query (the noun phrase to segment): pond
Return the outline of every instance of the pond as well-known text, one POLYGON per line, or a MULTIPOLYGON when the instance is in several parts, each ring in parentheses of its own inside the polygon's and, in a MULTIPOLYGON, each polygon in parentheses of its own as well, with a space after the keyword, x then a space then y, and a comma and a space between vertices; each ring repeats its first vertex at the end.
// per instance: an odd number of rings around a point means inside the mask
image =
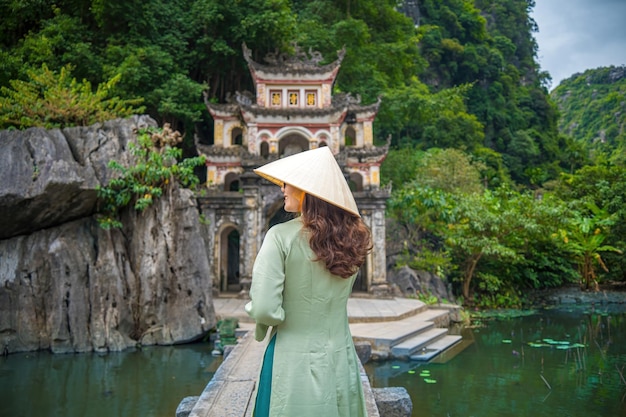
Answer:
POLYGON ((504 416, 527 417, 613 417, 626 416, 626 314, 620 305, 621 312, 607 308, 575 307, 528 312, 522 317, 488 319, 473 328, 463 329, 464 341, 468 344, 458 355, 451 354, 431 363, 399 361, 365 364, 366 371, 373 387, 401 386, 406 388, 412 400, 414 417, 500 417, 504 416))
POLYGON ((53 354, 45 352, 19 353, 0 358, 0 416, 17 417, 174 417, 176 408, 183 397, 199 395, 222 361, 221 357, 212 357, 210 345, 206 343, 180 346, 156 347, 144 347, 143 349, 105 354, 88 353, 78 354, 53 354))
MULTIPOLYGON (((626 313, 622 304, 621 310, 574 308, 526 312, 526 316, 483 320, 474 327, 463 330, 467 346, 457 354, 448 354, 431 363, 408 361, 392 361, 366 364, 365 368, 374 387, 403 386, 408 390, 413 402, 413 416, 426 417, 618 417, 626 415, 626 313)), ((134 416, 174 417, 176 407, 184 397, 199 395, 223 359, 211 356, 211 344, 203 343, 182 346, 152 347, 116 353, 55 355, 45 352, 15 354, 0 358, 0 416, 23 417, 128 417, 134 416)))

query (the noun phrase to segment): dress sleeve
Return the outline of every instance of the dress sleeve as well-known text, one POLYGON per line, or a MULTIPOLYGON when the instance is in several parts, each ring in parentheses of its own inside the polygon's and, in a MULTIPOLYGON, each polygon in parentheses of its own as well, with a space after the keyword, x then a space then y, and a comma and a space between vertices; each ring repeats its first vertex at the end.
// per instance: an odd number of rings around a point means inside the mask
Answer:
POLYGON ((263 341, 269 327, 281 324, 285 318, 285 313, 282 306, 285 275, 285 262, 286 250, 274 226, 267 233, 253 267, 250 295, 251 301, 245 305, 246 312, 256 321, 255 340, 263 341))

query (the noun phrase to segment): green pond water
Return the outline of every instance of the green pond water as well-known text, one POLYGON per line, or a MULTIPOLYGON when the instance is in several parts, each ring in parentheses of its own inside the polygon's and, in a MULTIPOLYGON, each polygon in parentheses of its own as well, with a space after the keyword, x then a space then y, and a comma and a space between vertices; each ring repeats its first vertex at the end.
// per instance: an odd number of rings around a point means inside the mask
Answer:
MULTIPOLYGON (((366 371, 373 387, 400 386, 407 388, 413 403, 414 417, 626 417, 626 366, 626 312, 622 305, 619 310, 578 308, 543 311, 521 317, 483 320, 477 327, 464 330, 465 348, 459 353, 445 355, 435 362, 392 361, 366 364, 366 371)), ((177 405, 184 397, 199 395, 221 362, 221 357, 212 357, 209 343, 167 347, 148 347, 141 350, 104 354, 81 354, 55 355, 45 352, 15 354, 0 358, 0 417, 174 417, 177 405)))
POLYGON ((102 354, 89 353, 77 354, 53 354, 45 352, 15 354, 0 358, 0 417, 174 417, 176 408, 185 396, 196 396, 200 394, 222 361, 221 357, 212 357, 210 344, 194 344, 185 346, 147 347, 139 350, 102 354))
POLYGON ((613 310, 598 308, 592 311, 589 307, 558 309, 537 312, 523 317, 485 320, 479 327, 464 329, 463 334, 467 346, 460 353, 445 355, 432 363, 390 361, 383 364, 368 363, 365 367, 373 387, 401 386, 406 388, 413 402, 413 417, 626 417, 626 307, 613 305, 613 310))

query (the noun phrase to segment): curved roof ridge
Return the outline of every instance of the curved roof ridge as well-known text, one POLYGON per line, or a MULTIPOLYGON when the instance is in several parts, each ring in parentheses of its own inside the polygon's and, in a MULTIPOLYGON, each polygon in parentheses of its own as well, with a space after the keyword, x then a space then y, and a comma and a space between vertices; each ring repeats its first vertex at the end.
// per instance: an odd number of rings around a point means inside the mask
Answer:
POLYGON ((264 58, 267 64, 258 63, 252 59, 252 51, 248 48, 244 42, 242 46, 244 58, 253 71, 261 71, 274 74, 287 73, 300 74, 304 73, 313 74, 317 74, 331 72, 340 66, 346 52, 345 45, 341 50, 337 51, 338 59, 329 64, 323 65, 319 65, 323 58, 319 51, 314 51, 310 47, 308 53, 304 51, 294 42, 293 45, 296 52, 292 55, 277 51, 267 54, 264 58))

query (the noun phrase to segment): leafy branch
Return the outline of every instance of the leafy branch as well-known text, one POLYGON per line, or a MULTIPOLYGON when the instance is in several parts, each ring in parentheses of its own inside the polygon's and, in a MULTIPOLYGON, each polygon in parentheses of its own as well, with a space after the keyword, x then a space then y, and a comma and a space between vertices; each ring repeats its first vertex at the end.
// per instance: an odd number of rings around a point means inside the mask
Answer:
POLYGON ((72 67, 68 65, 62 68, 59 73, 50 70, 44 63, 40 69, 31 70, 27 72, 29 80, 10 80, 10 87, 0 87, 0 128, 12 128, 24 129, 35 126, 47 128, 63 128, 69 126, 86 126, 95 123, 144 112, 144 107, 134 107, 142 102, 142 99, 122 99, 116 96, 111 97, 114 88, 121 78, 120 74, 101 84, 93 91, 91 83, 86 80, 79 82, 71 76, 72 67))
POLYGON ((142 211, 152 204, 175 179, 185 187, 191 187, 197 185, 199 180, 193 171, 195 167, 204 165, 205 161, 203 156, 182 159, 182 150, 176 147, 182 140, 180 133, 171 129, 168 123, 162 128, 146 128, 138 131, 137 143, 129 143, 129 149, 134 158, 134 165, 125 167, 116 161, 109 161, 109 168, 119 173, 119 176, 111 180, 107 186, 98 187, 97 191, 101 202, 101 214, 98 220, 101 227, 105 229, 119 228, 123 225, 117 218, 120 210, 132 203, 134 208, 138 211, 142 211))

